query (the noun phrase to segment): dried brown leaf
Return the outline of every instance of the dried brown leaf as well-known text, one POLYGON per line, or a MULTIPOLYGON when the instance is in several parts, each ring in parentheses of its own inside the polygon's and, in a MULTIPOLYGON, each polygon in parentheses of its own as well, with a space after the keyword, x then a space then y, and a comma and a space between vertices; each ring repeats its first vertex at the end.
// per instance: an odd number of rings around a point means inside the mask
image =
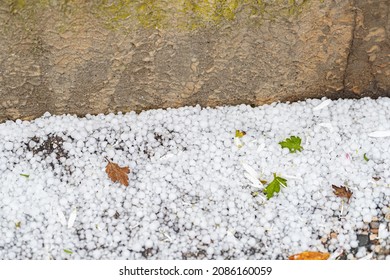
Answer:
POLYGON ((289 257, 289 260, 327 260, 330 256, 330 254, 328 253, 316 252, 306 251, 301 253, 293 255, 289 257))
POLYGON ((117 164, 112 162, 107 159, 108 163, 105 170, 110 179, 114 182, 119 182, 125 186, 127 187, 129 184, 128 173, 130 173, 130 171, 129 167, 125 166, 126 167, 121 167, 117 164))
POLYGON ((336 185, 332 185, 333 190, 334 189, 333 193, 337 196, 343 198, 347 198, 347 202, 349 203, 349 201, 353 193, 349 189, 344 186, 337 187, 336 185))

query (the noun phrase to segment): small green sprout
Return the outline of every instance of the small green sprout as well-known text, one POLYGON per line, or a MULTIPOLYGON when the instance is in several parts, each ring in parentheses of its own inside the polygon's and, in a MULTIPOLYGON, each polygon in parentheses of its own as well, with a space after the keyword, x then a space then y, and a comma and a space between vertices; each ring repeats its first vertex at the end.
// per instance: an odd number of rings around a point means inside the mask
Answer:
POLYGON ((279 193, 281 188, 280 187, 280 186, 287 187, 287 180, 281 177, 276 176, 275 172, 273 175, 274 177, 273 181, 263 190, 263 192, 267 197, 267 199, 269 199, 273 197, 275 193, 279 193))
POLYGON ((300 153, 303 149, 303 147, 301 145, 301 138, 296 136, 292 136, 289 138, 287 138, 283 141, 279 142, 282 148, 288 148, 290 152, 291 153, 295 153, 296 151, 300 151, 300 153))

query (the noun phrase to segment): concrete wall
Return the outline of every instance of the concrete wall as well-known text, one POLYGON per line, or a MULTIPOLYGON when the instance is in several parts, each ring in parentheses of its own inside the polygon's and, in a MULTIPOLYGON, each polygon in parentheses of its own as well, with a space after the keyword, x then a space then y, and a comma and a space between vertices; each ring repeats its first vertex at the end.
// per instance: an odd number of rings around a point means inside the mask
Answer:
POLYGON ((79 115, 173 107, 192 105, 212 106, 243 103, 257 105, 279 100, 283 101, 325 96, 334 98, 390 95, 390 0, 180 0, 167 1, 147 0, 120 1, 98 0, 91 1, 73 0, 5 0, 0 2, 0 121, 11 119, 33 119, 48 111, 53 114, 71 113, 79 115))

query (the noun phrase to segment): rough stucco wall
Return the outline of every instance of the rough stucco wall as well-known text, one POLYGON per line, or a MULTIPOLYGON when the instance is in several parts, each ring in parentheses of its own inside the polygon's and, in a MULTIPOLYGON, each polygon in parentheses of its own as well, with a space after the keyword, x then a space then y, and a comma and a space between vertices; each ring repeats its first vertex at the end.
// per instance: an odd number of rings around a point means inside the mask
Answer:
POLYGON ((385 0, 334 0, 330 1, 312 0, 295 1, 289 0, 270 1, 234 0, 163 1, 141 0, 135 1, 7 0, 0 3, 0 121, 8 119, 32 119, 48 111, 54 114, 70 113, 79 115, 193 105, 211 106, 244 103, 257 105, 280 100, 293 100, 326 95, 335 97, 349 91, 354 96, 363 96, 375 86, 383 96, 390 89, 389 48, 389 2, 385 0))
POLYGON ((354 12, 355 12, 355 26, 353 32, 353 39, 351 43, 351 51, 348 60, 348 66, 345 78, 345 83, 346 89, 360 95, 365 92, 377 93, 381 93, 389 92, 390 86, 390 1, 386 0, 356 0, 354 12))

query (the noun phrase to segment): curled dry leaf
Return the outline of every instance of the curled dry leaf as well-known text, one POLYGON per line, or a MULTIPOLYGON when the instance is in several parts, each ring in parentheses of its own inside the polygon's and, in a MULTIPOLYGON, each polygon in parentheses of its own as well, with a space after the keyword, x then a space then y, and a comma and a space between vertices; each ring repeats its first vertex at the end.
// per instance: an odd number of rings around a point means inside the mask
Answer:
POLYGON ((130 173, 130 171, 129 167, 125 166, 126 167, 121 167, 117 164, 112 162, 107 159, 108 163, 105 170, 110 179, 114 182, 119 182, 125 186, 127 187, 129 184, 128 173, 130 173))
POLYGON ((344 186, 337 187, 336 185, 332 185, 333 190, 334 189, 333 193, 337 196, 343 198, 347 198, 347 202, 349 203, 349 201, 353 193, 349 189, 344 186))
POLYGON ((316 252, 308 251, 304 251, 304 252, 290 256, 289 259, 290 260, 326 260, 329 258, 330 254, 328 253, 316 252))

